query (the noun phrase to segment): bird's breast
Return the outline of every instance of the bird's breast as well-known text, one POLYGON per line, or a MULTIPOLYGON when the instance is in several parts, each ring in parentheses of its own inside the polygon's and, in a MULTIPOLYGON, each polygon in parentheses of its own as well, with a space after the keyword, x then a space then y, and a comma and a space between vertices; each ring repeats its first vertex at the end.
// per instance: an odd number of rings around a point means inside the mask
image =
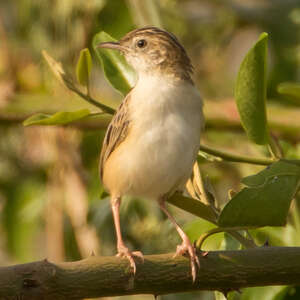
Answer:
POLYGON ((129 106, 131 125, 129 134, 125 142, 119 147, 118 158, 118 172, 123 174, 122 179, 127 190, 126 194, 156 198, 165 194, 188 179, 199 148, 201 126, 203 121, 201 99, 198 93, 192 85, 182 86, 171 86, 160 81, 159 83, 148 82, 148 85, 137 86, 132 92, 129 106))

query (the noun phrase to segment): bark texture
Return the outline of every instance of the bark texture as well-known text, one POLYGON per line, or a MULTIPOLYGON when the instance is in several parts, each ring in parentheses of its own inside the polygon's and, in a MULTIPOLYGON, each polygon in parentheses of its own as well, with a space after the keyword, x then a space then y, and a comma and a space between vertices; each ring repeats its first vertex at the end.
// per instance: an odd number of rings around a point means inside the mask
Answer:
POLYGON ((126 259, 114 257, 100 257, 92 256, 86 259, 74 262, 52 263, 46 260, 31 263, 0 268, 0 299, 27 299, 34 300, 53 299, 57 300, 66 299, 76 299, 135 294, 152 294, 156 295, 201 290, 219 290, 225 292, 246 287, 274 285, 300 285, 300 247, 265 247, 239 251, 210 251, 206 257, 199 256, 201 267, 198 271, 196 282, 192 282, 189 260, 185 257, 172 258, 173 254, 153 255, 145 256, 145 262, 137 261, 137 274, 133 276, 126 259))

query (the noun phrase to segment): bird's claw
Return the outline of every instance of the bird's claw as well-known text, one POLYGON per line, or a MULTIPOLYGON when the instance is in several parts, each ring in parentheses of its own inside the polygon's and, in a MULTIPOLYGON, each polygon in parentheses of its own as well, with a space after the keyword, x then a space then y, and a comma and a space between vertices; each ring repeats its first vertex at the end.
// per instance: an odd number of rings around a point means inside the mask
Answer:
POLYGON ((189 240, 188 239, 184 241, 183 241, 181 245, 178 245, 174 257, 176 257, 180 255, 188 254, 190 258, 191 272, 193 282, 195 282, 196 279, 197 267, 200 268, 200 262, 198 256, 197 256, 195 247, 191 244, 189 240))
POLYGON ((131 252, 127 247, 120 247, 116 256, 119 257, 123 257, 127 258, 133 271, 134 276, 136 272, 136 264, 134 260, 134 256, 140 258, 144 263, 144 257, 141 251, 135 251, 131 252))

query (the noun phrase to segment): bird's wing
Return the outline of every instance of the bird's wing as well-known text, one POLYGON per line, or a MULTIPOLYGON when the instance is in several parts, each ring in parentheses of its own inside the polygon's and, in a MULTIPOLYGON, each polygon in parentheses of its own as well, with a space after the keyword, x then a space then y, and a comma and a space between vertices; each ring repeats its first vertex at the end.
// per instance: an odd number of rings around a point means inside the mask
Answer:
POLYGON ((122 143, 128 134, 130 125, 129 113, 128 108, 128 104, 130 100, 130 94, 128 94, 124 100, 123 100, 114 116, 113 117, 108 127, 104 138, 101 152, 100 157, 100 175, 102 180, 104 165, 109 157, 118 146, 118 145, 122 143))

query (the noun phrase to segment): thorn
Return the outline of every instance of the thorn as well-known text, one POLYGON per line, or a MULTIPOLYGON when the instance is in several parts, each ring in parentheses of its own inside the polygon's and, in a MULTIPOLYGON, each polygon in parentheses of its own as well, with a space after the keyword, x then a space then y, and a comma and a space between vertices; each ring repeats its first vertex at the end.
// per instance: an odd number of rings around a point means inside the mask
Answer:
POLYGON ((270 245, 268 238, 263 245, 262 247, 269 247, 270 245))
POLYGON ((91 256, 95 256, 95 251, 94 253, 93 249, 90 255, 91 256))
POLYGON ((198 248, 196 248, 196 250, 197 254, 201 256, 202 257, 207 257, 209 253, 208 251, 204 251, 198 248))
POLYGON ((209 253, 208 251, 201 251, 201 253, 200 253, 202 257, 207 257, 209 253))

